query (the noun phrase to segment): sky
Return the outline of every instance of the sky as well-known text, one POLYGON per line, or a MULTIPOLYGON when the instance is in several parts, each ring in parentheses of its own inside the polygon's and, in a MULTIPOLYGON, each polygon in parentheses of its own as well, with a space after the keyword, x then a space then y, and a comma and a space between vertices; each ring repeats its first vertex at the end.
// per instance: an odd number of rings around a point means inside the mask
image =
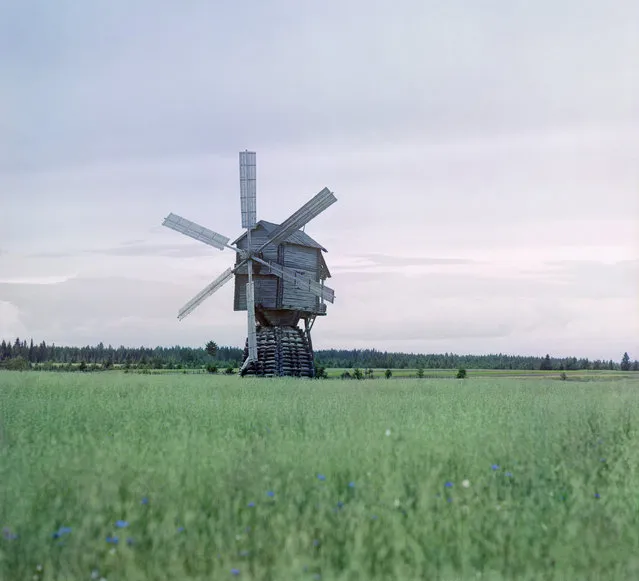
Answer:
POLYGON ((356 348, 435 353, 504 353, 620 359, 624 351, 639 359, 639 16, 636 0, 514 1, 351 0, 307 3, 291 0, 204 1, 30 0, 0 4, 0 336, 67 345, 202 345, 211 338, 221 345, 244 345, 247 313, 232 311, 233 283, 225 286, 180 323, 177 310, 234 261, 232 250, 221 252, 160 226, 171 211, 234 239, 241 234, 238 151, 256 150, 258 218, 279 223, 327 185, 339 201, 309 223, 305 231, 324 246, 336 299, 313 329, 314 348, 356 348))

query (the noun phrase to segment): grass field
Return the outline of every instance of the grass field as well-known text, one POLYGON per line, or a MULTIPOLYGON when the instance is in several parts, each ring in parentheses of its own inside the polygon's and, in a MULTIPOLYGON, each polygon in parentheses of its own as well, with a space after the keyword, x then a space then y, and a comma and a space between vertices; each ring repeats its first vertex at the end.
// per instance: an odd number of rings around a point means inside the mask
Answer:
POLYGON ((473 377, 463 381, 447 379, 347 381, 242 380, 234 376, 0 372, 0 580, 30 579, 185 580, 235 579, 276 580, 372 580, 639 579, 639 382, 635 379, 577 382, 548 379, 473 377))

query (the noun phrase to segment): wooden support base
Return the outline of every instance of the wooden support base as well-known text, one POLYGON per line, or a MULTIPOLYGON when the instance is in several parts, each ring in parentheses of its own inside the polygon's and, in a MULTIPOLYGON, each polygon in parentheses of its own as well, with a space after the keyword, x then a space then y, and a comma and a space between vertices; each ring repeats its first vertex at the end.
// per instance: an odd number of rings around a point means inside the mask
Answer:
MULTIPOLYGON (((258 357, 258 361, 250 363, 240 375, 245 376, 276 377, 288 376, 297 377, 314 377, 314 364, 312 348, 309 344, 305 331, 295 326, 276 326, 270 327, 258 326, 256 330, 258 357)), ((244 350, 244 362, 248 357, 248 338, 244 350)))

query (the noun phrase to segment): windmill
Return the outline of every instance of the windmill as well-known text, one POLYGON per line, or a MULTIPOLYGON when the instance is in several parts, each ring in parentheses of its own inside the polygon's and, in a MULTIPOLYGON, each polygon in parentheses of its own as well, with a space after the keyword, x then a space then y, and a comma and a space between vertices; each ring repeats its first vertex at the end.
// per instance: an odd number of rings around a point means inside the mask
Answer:
POLYGON ((337 201, 333 193, 326 187, 279 225, 256 218, 256 152, 243 151, 239 153, 241 224, 246 231, 230 244, 229 238, 172 213, 164 219, 163 225, 220 250, 231 249, 236 253, 236 262, 188 302, 177 314, 180 320, 192 313, 200 304, 234 277, 235 281, 234 311, 247 310, 248 335, 245 346, 243 364, 239 373, 262 376, 314 376, 313 351, 310 333, 316 317, 327 314, 325 301, 334 303, 334 291, 323 284, 330 275, 322 254, 327 250, 300 229, 337 201), (304 320, 304 331, 297 326, 300 320, 304 320))

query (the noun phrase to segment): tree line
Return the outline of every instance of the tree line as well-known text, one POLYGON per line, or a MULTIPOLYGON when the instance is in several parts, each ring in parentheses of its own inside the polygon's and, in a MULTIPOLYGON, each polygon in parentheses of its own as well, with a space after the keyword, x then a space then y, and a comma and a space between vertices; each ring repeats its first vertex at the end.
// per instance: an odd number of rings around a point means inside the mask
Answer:
MULTIPOLYGON (((83 364, 107 368, 115 366, 128 368, 169 369, 198 369, 213 365, 219 368, 238 368, 243 360, 243 349, 229 346, 217 346, 212 340, 204 347, 115 347, 101 343, 94 346, 77 347, 48 344, 44 341, 38 343, 17 338, 13 341, 1 340, 0 345, 0 367, 10 366, 10 362, 24 362, 25 367, 35 366, 40 367, 83 364)), ((316 366, 325 368, 364 369, 461 369, 512 370, 606 370, 639 371, 639 362, 630 360, 628 353, 624 353, 620 361, 571 357, 559 358, 549 356, 524 356, 500 354, 481 355, 433 354, 421 354, 381 351, 374 349, 328 350, 315 350, 316 366)))

